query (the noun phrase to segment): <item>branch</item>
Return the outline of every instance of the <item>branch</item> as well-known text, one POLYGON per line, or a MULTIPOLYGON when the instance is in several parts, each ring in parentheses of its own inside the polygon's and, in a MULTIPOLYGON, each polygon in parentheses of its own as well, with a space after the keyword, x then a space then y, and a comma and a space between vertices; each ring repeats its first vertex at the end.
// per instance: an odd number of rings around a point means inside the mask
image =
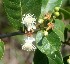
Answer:
POLYGON ((23 32, 19 31, 17 32, 10 33, 4 34, 0 34, 0 38, 11 37, 11 36, 20 35, 25 34, 23 32))
MULTIPOLYGON (((21 31, 19 31, 17 32, 10 33, 4 34, 0 34, 0 40, 2 38, 14 36, 19 35, 24 35, 25 33, 21 31)), ((69 44, 70 39, 70 37, 67 41, 63 42, 62 43, 70 46, 70 42, 69 44)), ((37 29, 33 31, 35 32, 33 33, 35 33, 41 29, 37 29)))
MULTIPOLYGON (((18 32, 9 33, 5 34, 0 34, 0 38, 11 37, 11 36, 22 35, 26 33, 22 31, 18 31, 18 32)), ((33 33, 35 33, 41 29, 37 29, 33 31, 35 32, 33 33)))

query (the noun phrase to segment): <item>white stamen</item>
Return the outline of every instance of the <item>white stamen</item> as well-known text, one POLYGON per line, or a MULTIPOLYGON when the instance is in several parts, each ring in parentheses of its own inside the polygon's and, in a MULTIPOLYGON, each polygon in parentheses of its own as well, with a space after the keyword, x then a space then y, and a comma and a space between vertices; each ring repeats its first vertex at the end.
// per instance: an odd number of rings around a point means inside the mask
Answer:
POLYGON ((25 25, 28 29, 29 32, 31 29, 36 29, 36 25, 35 27, 36 21, 35 23, 36 19, 34 16, 34 13, 32 16, 29 12, 28 14, 25 15, 25 13, 22 18, 22 22, 20 23, 24 24, 25 24, 25 25))
POLYGON ((22 47, 22 49, 28 51, 32 51, 36 49, 36 48, 33 44, 32 42, 35 41, 35 38, 31 37, 27 37, 25 40, 25 43, 22 47))

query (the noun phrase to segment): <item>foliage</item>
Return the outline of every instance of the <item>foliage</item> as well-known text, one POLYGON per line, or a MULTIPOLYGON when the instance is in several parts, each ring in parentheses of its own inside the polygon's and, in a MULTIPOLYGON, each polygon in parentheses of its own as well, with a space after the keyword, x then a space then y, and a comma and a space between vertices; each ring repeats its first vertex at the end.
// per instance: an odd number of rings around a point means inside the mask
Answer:
POLYGON ((64 14, 64 19, 70 19, 70 12, 62 8, 61 7, 60 12, 62 12, 63 16, 64 14))
POLYGON ((0 58, 1 60, 4 54, 4 42, 2 41, 0 41, 0 58))
POLYGON ((50 12, 51 14, 56 6, 59 7, 60 7, 62 0, 42 0, 41 13, 40 15, 41 17, 45 15, 43 14, 50 12))
MULTIPOLYGON (((68 30, 70 30, 70 24, 65 26, 64 22, 62 20, 60 20, 60 17, 63 17, 64 16, 64 19, 70 19, 69 17, 70 17, 70 12, 62 8, 60 8, 62 3, 62 0, 3 0, 4 6, 6 12, 6 14, 11 26, 12 25, 13 28, 18 29, 20 31, 21 28, 24 33, 27 33, 27 37, 30 37, 31 36, 32 37, 31 35, 33 34, 33 32, 37 29, 39 29, 39 31, 38 30, 35 32, 36 35, 36 47, 37 47, 37 50, 35 51, 35 54, 34 54, 34 64, 43 64, 44 63, 44 64, 65 64, 63 63, 63 58, 62 58, 62 55, 60 51, 61 50, 61 46, 63 41, 64 42, 65 40, 64 40, 65 36, 64 36, 64 31, 66 27, 68 30), (27 18, 28 16, 31 17, 30 19, 31 20, 29 23, 27 23, 27 21, 25 20, 23 21, 22 18, 24 18, 23 16, 25 14, 25 18, 27 18), (33 24, 33 21, 35 20, 36 17, 36 23, 38 26, 36 26, 37 28, 34 30, 32 28, 35 28, 35 24, 33 24), (60 8, 60 10, 55 10, 55 7, 57 7, 57 9, 60 8), (28 31, 27 29, 31 29, 31 31, 28 31), (32 18, 33 17, 33 13, 35 17, 34 18, 32 18), (32 24, 28 24, 31 23, 31 21, 32 21, 32 24), (46 35, 44 35, 44 31, 46 35), (34 19, 34 20, 31 20, 31 19, 34 19), (56 12, 58 13, 56 14, 56 12), (63 14, 62 16, 61 14, 63 14), (57 17, 58 15, 59 17, 57 17), (38 21, 40 22, 38 23, 38 21), (29 14, 27 15, 27 14, 29 14), (22 23, 24 23, 22 24, 22 23), (36 32, 38 32, 36 33, 36 32), (31 15, 32 14, 32 15, 31 15), (40 20, 40 21, 39 20, 40 20), (24 30, 24 31, 23 30, 24 30)), ((29 51, 33 50, 34 49, 35 50, 34 48, 35 48, 35 46, 32 43, 35 40, 32 38, 33 40, 29 40, 28 41, 25 39, 25 42, 27 42, 23 45, 23 48, 26 48, 28 46, 29 47, 30 46, 31 48, 29 48, 29 51), (30 43, 29 41, 31 41, 31 44, 30 45, 26 45, 28 42, 30 43), (33 48, 31 49, 31 48, 33 48)), ((4 51, 4 43, 2 41, 0 42, 0 59, 2 56, 4 51)), ((61 19, 63 19, 63 18, 61 18, 61 19)), ((27 49, 26 50, 28 51, 27 49)), ((29 19, 29 18, 28 18, 29 19)), ((28 20, 29 21, 29 20, 28 20)), ((24 36, 25 37, 25 36, 24 36)))
POLYGON ((29 13, 34 14, 38 17, 40 13, 41 1, 42 0, 3 0, 6 13, 11 25, 15 28, 17 29, 21 29, 19 28, 23 26, 22 25, 21 23, 23 14, 29 13))

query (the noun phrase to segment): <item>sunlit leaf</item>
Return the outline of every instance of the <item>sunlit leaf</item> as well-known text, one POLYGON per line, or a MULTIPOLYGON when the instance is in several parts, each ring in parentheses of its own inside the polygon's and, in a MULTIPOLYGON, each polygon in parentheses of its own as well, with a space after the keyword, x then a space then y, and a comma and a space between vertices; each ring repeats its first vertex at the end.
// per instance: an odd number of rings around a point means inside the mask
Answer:
POLYGON ((64 32, 65 26, 63 21, 56 19, 55 20, 54 27, 53 31, 58 35, 61 41, 64 41, 64 32))
POLYGON ((46 37, 42 36, 42 32, 39 31, 36 36, 36 44, 39 50, 47 55, 47 54, 51 54, 58 50, 60 50, 61 43, 59 38, 57 34, 52 31, 53 32, 49 33, 50 34, 46 37))
POLYGON ((58 6, 60 7, 61 5, 62 0, 42 0, 41 12, 40 17, 44 17, 45 14, 49 12, 52 13, 55 7, 58 6))

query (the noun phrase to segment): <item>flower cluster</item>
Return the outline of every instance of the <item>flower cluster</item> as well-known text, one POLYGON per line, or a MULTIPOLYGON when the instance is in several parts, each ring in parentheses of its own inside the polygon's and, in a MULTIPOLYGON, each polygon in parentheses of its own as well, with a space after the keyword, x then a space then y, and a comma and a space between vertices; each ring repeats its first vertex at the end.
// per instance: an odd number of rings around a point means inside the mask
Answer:
POLYGON ((36 29, 36 25, 35 27, 36 21, 35 23, 36 19, 34 16, 34 13, 32 16, 29 12, 28 14, 25 15, 25 13, 22 18, 22 22, 21 23, 26 25, 24 26, 26 26, 28 31, 33 30, 31 29, 36 29))
POLYGON ((34 46, 32 42, 35 41, 35 38, 31 37, 27 37, 23 40, 25 40, 25 43, 22 47, 23 50, 29 51, 33 51, 34 50, 35 52, 36 47, 34 46))

